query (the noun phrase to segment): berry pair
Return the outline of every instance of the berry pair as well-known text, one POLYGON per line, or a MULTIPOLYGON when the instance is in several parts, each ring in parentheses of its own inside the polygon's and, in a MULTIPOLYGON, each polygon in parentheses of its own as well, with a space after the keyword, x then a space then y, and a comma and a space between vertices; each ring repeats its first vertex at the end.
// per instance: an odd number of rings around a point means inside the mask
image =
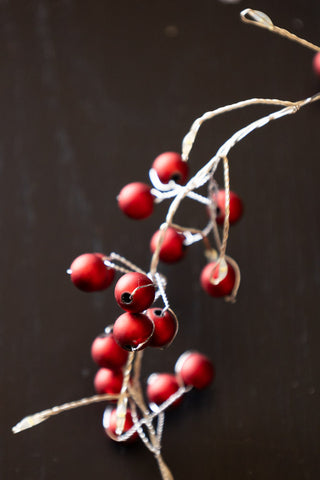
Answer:
POLYGON ((129 351, 140 350, 146 347, 166 347, 171 344, 178 330, 178 322, 174 313, 170 310, 162 310, 159 308, 152 308, 147 310, 145 314, 139 313, 132 313, 128 312, 118 317, 113 327, 113 334, 116 341, 122 348, 129 351))
POLYGON ((120 307, 127 311, 115 321, 113 328, 113 334, 116 341, 120 346, 126 350, 132 351, 141 349, 147 346, 156 347, 164 347, 170 344, 173 340, 177 332, 178 324, 175 314, 170 310, 163 310, 159 308, 149 308, 153 302, 155 295, 155 286, 148 276, 137 272, 131 272, 122 276, 117 283, 115 289, 115 297, 120 307))
POLYGON ((98 336, 93 342, 91 348, 91 355, 93 360, 101 367, 95 375, 94 384, 95 389, 98 394, 117 394, 121 391, 123 380, 123 374, 122 369, 126 363, 128 358, 128 352, 121 348, 116 342, 111 331, 108 333, 104 333, 98 336))
MULTIPOLYGON (((200 282, 203 289, 212 297, 225 297, 231 295, 234 290, 237 278, 236 272, 232 265, 228 262, 225 262, 226 271, 224 275, 220 276, 221 260, 208 263, 202 270, 200 278, 200 282)), ((229 223, 232 224, 236 223, 241 217, 243 212, 243 206, 242 201, 238 195, 231 191, 229 193, 229 223)), ((225 190, 218 190, 218 192, 213 195, 212 199, 216 208, 216 215, 215 219, 218 225, 223 225, 225 220, 226 210, 226 194, 225 190)))
MULTIPOLYGON (((118 204, 123 213, 134 219, 143 219, 149 217, 153 211, 155 197, 152 195, 150 186, 140 182, 134 182, 123 187, 118 196, 118 204)), ((175 152, 165 152, 157 157, 153 162, 152 167, 156 172, 161 182, 167 185, 171 180, 181 185, 186 183, 188 176, 188 166, 186 162, 184 162, 179 154, 175 152)))
MULTIPOLYGON (((181 386, 193 387, 197 389, 203 389, 210 385, 214 378, 215 372, 212 362, 204 355, 195 351, 187 351, 180 356, 177 361, 175 367, 175 375, 168 373, 155 373, 150 376, 147 381, 147 396, 150 404, 160 405, 170 398, 174 394, 178 391, 181 386)), ((179 397, 171 406, 178 406, 181 402, 183 397, 179 397)))
POLYGON ((122 276, 118 281, 115 287, 115 298, 119 306, 126 311, 115 322, 113 328, 113 334, 116 341, 120 346, 126 350, 132 351, 144 348, 154 332, 154 324, 150 318, 142 312, 149 308, 154 301, 155 293, 155 287, 152 281, 147 275, 136 272, 129 272, 122 276))

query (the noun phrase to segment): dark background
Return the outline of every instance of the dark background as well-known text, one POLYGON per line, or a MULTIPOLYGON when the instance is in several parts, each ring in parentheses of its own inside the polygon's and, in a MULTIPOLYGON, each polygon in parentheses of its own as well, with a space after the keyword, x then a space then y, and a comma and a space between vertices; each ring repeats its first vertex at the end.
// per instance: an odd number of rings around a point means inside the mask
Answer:
MULTIPOLYGON (((0 74, 0 221, 1 243, 0 268, 0 391, 0 476, 2 480, 121 479, 159 478, 155 461, 141 443, 131 447, 115 445, 104 434, 101 423, 104 404, 87 407, 61 415, 15 437, 9 429, 25 415, 94 393, 92 382, 96 369, 90 357, 91 341, 120 314, 111 289, 102 293, 84 294, 74 288, 65 272, 74 257, 86 251, 119 252, 147 270, 150 259, 148 240, 163 219, 168 205, 161 205, 151 219, 136 223, 124 217, 116 205, 116 194, 130 181, 147 181, 147 172, 156 155, 167 150, 177 150, 192 121, 207 110, 255 96, 296 100, 314 94, 320 86, 312 71, 312 52, 260 29, 241 24, 238 11, 249 6, 267 12, 275 23, 319 44, 320 2, 313 0, 271 1, 263 0, 227 5, 215 0, 154 1, 150 0, 110 1, 8 1, 0 2, 1 67, 0 74)), ((180 333, 169 350, 145 352, 143 379, 154 371, 171 371, 179 354, 192 347, 209 355, 217 367, 216 383, 204 393, 190 392, 180 409, 167 415, 162 452, 177 479, 231 480, 314 480, 320 478, 320 425, 319 402, 320 377, 319 318, 320 257, 319 248, 320 105, 315 104, 254 133, 233 150, 230 156, 231 188, 243 197, 246 208, 244 219, 231 231, 228 253, 239 262, 243 277, 236 305, 210 298, 200 289, 198 277, 205 261, 200 244, 190 248, 184 263, 160 269, 169 277, 168 298, 180 319, 180 333)), ((272 110, 267 107, 252 107, 209 122, 201 131, 189 164, 194 174, 235 130, 272 110)), ((183 224, 202 227, 207 219, 203 208, 187 200, 176 218, 183 224)))

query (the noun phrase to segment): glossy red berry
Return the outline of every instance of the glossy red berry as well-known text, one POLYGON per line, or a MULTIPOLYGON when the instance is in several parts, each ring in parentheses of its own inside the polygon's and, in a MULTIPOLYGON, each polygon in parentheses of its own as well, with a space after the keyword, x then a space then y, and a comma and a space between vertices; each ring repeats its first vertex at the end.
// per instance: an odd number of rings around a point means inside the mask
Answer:
POLYGON ((124 213, 131 218, 136 219, 142 219, 146 218, 152 214, 154 205, 154 197, 151 193, 151 188, 149 185, 139 182, 133 182, 123 187, 119 194, 117 198, 119 207, 122 211, 124 213))
POLYGON ((313 69, 315 74, 319 77, 320 77, 320 52, 319 52, 315 54, 313 58, 313 69))
MULTIPOLYGON (((230 191, 230 195, 229 210, 230 210, 229 217, 229 223, 232 224, 236 223, 241 217, 243 212, 243 203, 240 197, 234 192, 230 191)), ((220 225, 224 224, 225 214, 225 190, 220 189, 215 196, 215 199, 217 207, 217 211, 216 222, 220 225)))
POLYGON ((202 354, 198 352, 192 351, 187 351, 179 357, 176 363, 175 367, 175 371, 178 377, 182 380, 185 385, 190 385, 198 389, 202 389, 208 386, 213 380, 215 375, 215 371, 212 363, 209 358, 202 354))
POLYGON ((97 372, 94 379, 94 385, 95 389, 98 394, 116 394, 120 393, 122 387, 123 379, 123 374, 121 369, 113 370, 105 368, 100 368, 97 372))
POLYGON ((146 315, 151 319, 154 324, 154 331, 152 336, 148 343, 148 346, 155 347, 164 347, 169 345, 173 340, 178 330, 178 322, 176 317, 171 311, 167 310, 163 311, 162 309, 158 308, 147 309, 146 315))
POLYGON ((139 313, 136 314, 127 312, 121 315, 114 324, 113 330, 113 334, 116 341, 123 349, 130 351, 140 350, 147 346, 147 343, 151 336, 154 330, 154 324, 146 315, 139 313))
POLYGON ((114 291, 116 300, 120 307, 127 311, 135 313, 141 312, 150 307, 154 300, 155 294, 155 288, 151 279, 146 275, 136 272, 130 272, 123 275, 118 281, 115 287, 115 291, 114 291))
POLYGON ((91 347, 91 355, 93 360, 101 367, 112 369, 116 369, 121 367, 125 365, 128 357, 128 353, 119 346, 115 341, 112 333, 107 334, 103 333, 94 340, 91 347))
POLYGON ((84 291, 89 292, 101 290, 107 288, 112 283, 115 273, 114 269, 106 266, 103 260, 105 256, 99 253, 87 253, 79 256, 73 261, 70 267, 71 275, 70 273, 71 279, 75 286, 84 291))
POLYGON ((218 270, 216 262, 211 262, 204 267, 202 271, 200 279, 202 288, 212 297, 221 297, 225 296, 230 295, 232 291, 235 284, 235 272, 232 266, 227 262, 228 269, 226 277, 222 280, 216 285, 211 281, 218 277, 219 270, 218 270))
MULTIPOLYGON (((185 256, 186 248, 184 244, 185 236, 170 226, 166 231, 162 245, 160 251, 159 258, 164 262, 168 263, 172 263, 176 262, 180 260, 185 256)), ((150 247, 152 254, 156 249, 157 244, 162 230, 157 230, 154 234, 151 239, 150 243, 150 247)))
MULTIPOLYGON (((153 403, 159 406, 164 402, 172 395, 177 392, 180 386, 177 379, 175 375, 167 373, 154 373, 148 378, 147 383, 147 395, 149 403, 151 404, 153 403)), ((177 406, 182 402, 182 397, 179 397, 171 406, 177 406)))
POLYGON ((187 181, 188 177, 189 170, 187 162, 183 161, 181 155, 175 152, 165 152, 158 156, 154 161, 151 167, 156 171, 159 178, 162 183, 167 184, 171 180, 172 180, 181 185, 185 185, 187 181))
MULTIPOLYGON (((111 438, 116 441, 118 435, 116 434, 117 424, 117 416, 116 409, 111 410, 110 408, 107 408, 104 413, 103 420, 103 424, 106 434, 111 438)), ((126 413, 126 416, 124 425, 123 434, 127 432, 132 428, 134 424, 130 410, 128 409, 126 413)), ((134 434, 125 442, 130 442, 138 438, 137 432, 132 433, 134 434)))

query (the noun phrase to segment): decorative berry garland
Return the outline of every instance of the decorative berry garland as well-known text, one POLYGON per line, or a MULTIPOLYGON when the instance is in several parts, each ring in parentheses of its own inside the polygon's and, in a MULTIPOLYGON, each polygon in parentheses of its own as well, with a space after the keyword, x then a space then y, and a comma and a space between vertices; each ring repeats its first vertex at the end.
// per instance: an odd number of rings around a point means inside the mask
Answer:
MULTIPOLYGON (((240 283, 240 270, 235 260, 226 255, 229 226, 239 220, 243 212, 243 205, 239 196, 230 190, 228 155, 231 149, 250 133, 274 120, 296 112, 302 107, 320 99, 320 93, 306 99, 294 102, 271 99, 252 99, 240 102, 208 112, 195 120, 182 143, 182 154, 167 151, 156 158, 149 173, 152 186, 139 182, 130 183, 121 190, 118 197, 119 208, 128 216, 135 219, 144 219, 151 215, 156 204, 168 199, 172 199, 164 222, 152 237, 150 244, 152 256, 149 272, 145 272, 133 263, 117 254, 85 253, 73 261, 68 272, 75 286, 86 292, 103 290, 111 285, 117 271, 122 274, 115 286, 114 292, 117 303, 125 312, 94 341, 91 348, 92 358, 100 368, 95 376, 94 385, 97 395, 49 409, 24 418, 12 429, 15 434, 40 423, 52 416, 77 407, 103 401, 117 402, 116 407, 107 407, 103 417, 103 425, 108 436, 118 442, 131 441, 140 438, 157 460, 163 480, 173 480, 173 476, 161 455, 161 442, 165 410, 179 405, 184 394, 193 388, 202 389, 210 385, 215 375, 213 364, 205 355, 195 351, 188 351, 182 354, 176 362, 174 374, 167 373, 151 374, 147 382, 146 396, 149 402, 146 406, 140 380, 141 363, 144 349, 169 347, 178 332, 178 320, 165 293, 167 280, 158 270, 159 261, 170 263, 177 262, 185 256, 187 247, 199 241, 203 242, 208 263, 201 272, 201 286, 211 297, 222 297, 234 303, 240 283), (223 113, 255 104, 282 106, 280 110, 258 119, 235 133, 220 147, 214 157, 189 180, 187 161, 201 124, 223 113), (208 212, 208 224, 201 230, 174 224, 174 217, 181 203, 187 197, 205 205, 208 212), (219 189, 214 176, 221 160, 224 168, 224 189, 219 189), (208 185, 208 195, 204 197, 195 191, 204 185, 208 185), (158 298, 162 300, 163 306, 151 307, 158 298), (215 241, 213 248, 209 240, 210 233, 215 241)), ((246 9, 240 14, 243 21, 272 31, 319 52, 320 48, 278 27, 262 12, 246 9)), ((313 65, 316 73, 320 71, 320 53, 316 54, 313 65)))

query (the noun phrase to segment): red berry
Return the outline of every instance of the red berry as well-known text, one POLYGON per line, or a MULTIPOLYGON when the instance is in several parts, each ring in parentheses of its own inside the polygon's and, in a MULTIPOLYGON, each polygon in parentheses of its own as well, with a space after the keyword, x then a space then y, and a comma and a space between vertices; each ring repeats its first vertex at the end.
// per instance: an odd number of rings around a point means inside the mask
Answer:
POLYGON ((113 370, 105 368, 100 368, 97 372, 94 379, 94 385, 95 389, 98 394, 116 394, 120 393, 122 387, 123 379, 123 374, 121 369, 113 370))
POLYGON ((202 389, 208 386, 213 380, 215 375, 215 371, 212 362, 204 355, 200 353, 193 351, 187 351, 179 357, 177 361, 175 367, 175 371, 179 378, 180 377, 185 385, 190 385, 198 389, 202 389))
MULTIPOLYGON (((105 431, 108 436, 114 440, 117 440, 116 427, 117 429, 117 416, 116 409, 111 410, 110 408, 107 408, 104 413, 103 420, 103 424, 105 431)), ((130 410, 128 409, 126 413, 126 418, 125 420, 123 434, 130 430, 134 424, 130 410)), ((126 441, 129 442, 138 438, 137 432, 134 432, 132 436, 126 441)))
POLYGON ((177 183, 181 185, 185 185, 187 181, 188 177, 189 170, 187 162, 183 161, 180 154, 173 152, 165 152, 158 156, 154 161, 151 167, 156 171, 159 178, 162 183, 167 184, 170 180, 174 180, 177 183))
POLYGON ((232 266, 227 262, 228 269, 226 277, 222 280, 216 285, 211 281, 218 277, 219 270, 217 267, 217 262, 211 262, 204 267, 202 271, 200 280, 202 287, 210 296, 215 297, 221 297, 225 296, 230 295, 233 289, 235 282, 235 272, 232 266))
MULTIPOLYGON (((174 229, 175 228, 170 227, 166 231, 162 245, 160 251, 159 258, 164 262, 169 263, 173 263, 178 261, 183 258, 185 254, 186 248, 184 244, 185 236, 174 229)), ((151 239, 150 244, 150 248, 153 254, 156 249, 161 230, 157 230, 154 234, 151 239)))
MULTIPOLYGON (((154 373, 148 378, 147 383, 147 396, 150 403, 154 403, 159 406, 164 402, 172 395, 177 392, 180 386, 177 379, 175 375, 167 373, 158 374, 154 373)), ((171 406, 178 406, 181 402, 183 397, 179 397, 171 406)))
POLYGON ((91 355, 94 361, 100 366, 105 368, 114 369, 120 368, 126 364, 128 356, 128 353, 119 346, 114 339, 113 334, 107 334, 103 333, 94 340, 92 344, 91 351, 91 355))
POLYGON ((151 319, 154 324, 154 331, 152 336, 149 342, 148 341, 148 346, 155 347, 164 347, 170 344, 173 340, 177 332, 178 328, 178 322, 176 317, 173 313, 168 310, 163 311, 162 309, 158 308, 147 309, 146 315, 151 319))
POLYGON ((114 338, 119 345, 126 350, 131 351, 140 350, 145 347, 153 332, 154 328, 153 322, 145 315, 140 313, 135 314, 127 312, 121 315, 114 324, 113 331, 114 338))
POLYGON ((320 77, 320 52, 319 52, 315 54, 313 58, 313 69, 315 74, 319 77, 320 77))
MULTIPOLYGON (((241 218, 243 211, 243 204, 241 198, 234 192, 230 191, 229 214, 229 223, 232 224, 236 222, 241 218)), ((224 224, 225 214, 225 190, 221 189, 217 193, 214 197, 217 207, 217 211, 216 222, 220 225, 224 224)))
POLYGON ((127 311, 135 313, 141 312, 148 308, 153 303, 155 294, 155 288, 151 279, 146 275, 136 272, 130 272, 120 277, 115 287, 115 292, 114 292, 116 300, 120 307, 127 311))
POLYGON ((123 187, 119 194, 117 198, 119 207, 125 214, 131 218, 136 219, 142 219, 146 218, 151 215, 153 211, 154 201, 154 197, 151 193, 151 188, 149 185, 139 182, 133 182, 123 187))
POLYGON ((101 290, 107 288, 112 283, 115 273, 114 269, 106 266, 103 260, 105 256, 99 253, 87 253, 79 256, 73 261, 70 267, 71 275, 71 279, 75 286, 84 291, 88 292, 101 290))

